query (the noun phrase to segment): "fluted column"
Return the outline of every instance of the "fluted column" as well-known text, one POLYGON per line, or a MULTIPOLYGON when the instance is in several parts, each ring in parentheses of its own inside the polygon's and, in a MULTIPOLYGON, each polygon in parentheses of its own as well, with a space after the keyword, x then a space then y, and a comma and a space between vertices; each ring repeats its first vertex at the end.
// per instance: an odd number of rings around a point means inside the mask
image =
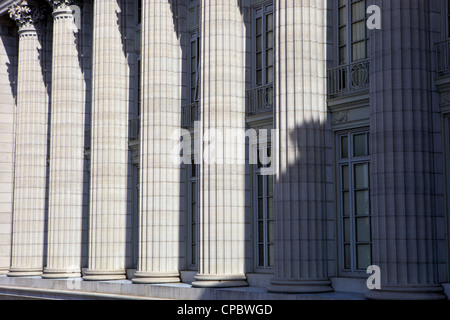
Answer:
POLYGON ((125 30, 122 10, 126 4, 124 0, 96 0, 94 4, 93 47, 93 67, 91 141, 91 155, 89 247, 89 264, 84 280, 114 280, 126 278, 125 262, 126 248, 126 231, 128 160, 128 69, 127 57, 122 44, 125 30))
POLYGON ((140 185, 138 269, 133 280, 136 283, 156 283, 179 282, 179 258, 180 186, 180 165, 174 161, 172 152, 176 149, 176 141, 172 141, 173 134, 179 130, 181 125, 181 48, 177 32, 177 27, 176 21, 178 1, 155 0, 153 1, 143 1, 142 12, 142 93, 140 159, 140 185))
POLYGON ((200 103, 202 143, 200 173, 199 236, 199 271, 195 278, 194 287, 223 287, 246 286, 244 245, 245 239, 245 150, 245 138, 227 142, 227 130, 235 130, 235 133, 245 130, 245 30, 243 18, 237 1, 219 0, 203 0, 201 8, 202 15, 201 40, 201 99, 200 103))
POLYGON ((372 263, 379 266, 381 270, 381 290, 373 290, 367 296, 374 299, 444 299, 437 272, 436 216, 443 213, 436 212, 434 182, 434 141, 433 132, 439 125, 438 107, 432 103, 432 69, 433 51, 430 35, 429 13, 433 1, 423 0, 399 1, 377 0, 373 2, 382 9, 382 29, 370 32, 370 50, 371 82, 370 103, 371 135, 371 188, 373 259, 372 263))
POLYGON ((69 0, 49 1, 53 9, 54 24, 53 30, 52 83, 51 112, 50 171, 48 226, 48 251, 47 264, 42 277, 49 278, 81 277, 81 246, 82 242, 81 233, 83 193, 84 145, 85 113, 83 83, 83 75, 80 67, 78 47, 79 35, 70 6, 74 1, 69 0))
POLYGON ((275 120, 278 136, 275 147, 276 167, 276 181, 274 189, 275 233, 275 272, 268 291, 274 292, 303 293, 327 292, 332 290, 327 274, 326 229, 326 154, 327 150, 326 139, 327 110, 326 105, 326 36, 325 27, 327 19, 326 1, 317 1, 301 0, 297 1, 279 0, 276 4, 275 12, 276 18, 276 84, 275 89, 276 109, 275 120))
POLYGON ((22 4, 11 7, 10 14, 19 26, 19 51, 17 95, 16 139, 13 222, 12 253, 11 265, 8 276, 28 276, 41 275, 43 268, 46 184, 48 121, 48 95, 42 66, 44 57, 42 45, 43 36, 42 23, 45 18, 43 14, 42 8, 30 7, 25 0, 22 4))

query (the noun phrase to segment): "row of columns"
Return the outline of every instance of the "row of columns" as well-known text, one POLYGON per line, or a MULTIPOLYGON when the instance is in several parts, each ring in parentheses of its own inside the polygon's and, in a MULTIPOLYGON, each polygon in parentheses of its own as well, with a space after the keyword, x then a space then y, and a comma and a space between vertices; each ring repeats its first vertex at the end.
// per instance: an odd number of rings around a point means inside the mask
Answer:
MULTIPOLYGON (((327 272, 326 213, 327 192, 326 99, 327 6, 322 2, 278 0, 276 4, 277 53, 276 58, 276 102, 275 121, 279 132, 275 147, 277 175, 275 189, 276 239, 275 276, 268 290, 276 292, 327 292, 332 290, 327 272)), ((171 135, 180 125, 182 54, 179 34, 174 19, 177 1, 143 1, 142 52, 142 93, 140 163, 139 247, 138 268, 133 281, 137 283, 179 282, 179 261, 180 167, 173 164, 171 135)), ((92 97, 92 152, 91 165, 89 263, 85 280, 105 280, 124 279, 128 109, 126 80, 128 76, 127 59, 121 47, 122 35, 117 16, 125 0, 94 1, 92 97)), ((80 69, 76 44, 77 34, 70 6, 74 1, 49 1, 54 11, 52 71, 50 165, 48 227, 48 255, 43 277, 50 278, 80 277, 84 134, 83 76, 80 69)), ((19 15, 19 68, 13 246, 10 276, 40 275, 42 271, 43 236, 45 217, 45 165, 48 104, 37 53, 40 47, 37 16, 30 13, 30 8, 25 2, 19 15)), ((206 162, 200 169, 199 269, 194 286, 203 287, 245 286, 245 182, 245 166, 206 162)), ((202 0, 201 101, 202 132, 212 129, 245 128, 245 33, 241 9, 236 2, 225 0, 202 0)), ((389 159, 388 145, 383 145, 387 113, 384 108, 380 111, 372 107, 376 158, 373 165, 374 193, 374 260, 387 270, 387 285, 403 292, 392 284, 399 278, 392 275, 390 243, 394 243, 398 256, 411 245, 433 246, 432 241, 422 239, 433 223, 430 200, 425 198, 416 203, 429 206, 422 214, 412 219, 407 215, 395 220, 395 231, 381 223, 390 216, 383 205, 388 202, 383 166, 395 167, 395 163, 383 163, 378 159, 389 159), (412 222, 416 232, 405 234, 416 242, 391 237, 412 222)), ((406 274, 401 276, 403 286, 424 294, 429 289, 439 296, 432 256, 418 255, 418 270, 411 270, 413 264, 398 260, 395 266, 404 266, 406 274)), ((400 56, 403 51, 393 48, 386 49, 382 39, 374 38, 381 43, 372 53, 374 57, 394 53, 400 56)), ((429 2, 412 1, 416 6, 404 4, 402 18, 408 23, 418 6, 429 2)), ((422 160, 420 170, 405 170, 404 174, 420 171, 422 181, 429 181, 430 164, 422 160)), ((398 147, 428 146, 427 140, 403 141, 398 147)), ((373 74, 373 83, 385 83, 386 73, 380 71, 373 74)), ((410 101, 425 101, 420 90, 411 90, 410 101)), ((237 154, 245 155, 245 145, 237 142, 233 147, 237 154)), ((385 91, 376 91, 373 99, 385 102, 385 91)), ((388 189, 404 199, 410 192, 388 189)), ((200 154, 203 159, 217 158, 217 154, 200 154)), ((416 130, 428 131, 426 120, 416 130)), ((413 69, 418 78, 427 70, 413 69)), ((411 113, 418 109, 411 105, 411 113)), ((411 35, 416 31, 411 24, 411 35)))

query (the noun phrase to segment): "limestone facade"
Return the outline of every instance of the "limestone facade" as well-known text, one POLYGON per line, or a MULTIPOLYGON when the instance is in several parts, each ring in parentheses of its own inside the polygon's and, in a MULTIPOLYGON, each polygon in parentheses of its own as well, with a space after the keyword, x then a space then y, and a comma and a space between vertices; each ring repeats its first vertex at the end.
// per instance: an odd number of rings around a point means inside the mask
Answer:
POLYGON ((330 294, 341 291, 354 292, 372 299, 444 299, 450 290, 450 95, 450 2, 441 0, 375 1, 245 0, 141 0, 49 0, 5 1, 0 1, 0 168, 0 274, 16 279, 38 276, 45 280, 78 279, 84 283, 103 281, 127 281, 127 291, 144 285, 169 284, 195 290, 237 287, 261 287, 260 297, 287 294, 330 294), (372 266, 379 268, 381 288, 372 290, 365 286, 372 266))

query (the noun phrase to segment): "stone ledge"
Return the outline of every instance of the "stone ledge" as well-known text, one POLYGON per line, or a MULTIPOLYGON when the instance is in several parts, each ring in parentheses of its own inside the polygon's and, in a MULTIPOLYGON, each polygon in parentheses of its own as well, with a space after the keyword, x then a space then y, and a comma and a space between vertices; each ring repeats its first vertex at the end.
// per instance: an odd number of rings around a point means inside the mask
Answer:
POLYGON ((356 293, 334 292, 323 294, 287 294, 269 293, 265 288, 259 287, 232 288, 224 289, 194 288, 188 283, 150 285, 144 284, 133 284, 130 280, 95 282, 85 281, 81 279, 62 280, 44 279, 39 277, 21 278, 11 278, 4 276, 0 276, 0 294, 11 294, 16 296, 47 299, 80 300, 92 299, 99 300, 122 300, 129 299, 138 300, 142 299, 159 300, 169 300, 173 299, 182 300, 363 300, 365 295, 356 293))

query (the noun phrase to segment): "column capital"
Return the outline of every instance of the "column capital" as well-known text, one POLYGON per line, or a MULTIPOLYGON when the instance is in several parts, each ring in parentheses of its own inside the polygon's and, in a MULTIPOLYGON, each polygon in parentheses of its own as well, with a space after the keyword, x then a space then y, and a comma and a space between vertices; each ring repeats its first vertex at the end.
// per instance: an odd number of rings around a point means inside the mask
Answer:
POLYGON ((65 10, 69 10, 71 5, 80 5, 80 1, 78 0, 47 0, 47 1, 53 9, 54 11, 65 10))
POLYGON ((20 4, 11 5, 8 11, 11 19, 15 21, 19 28, 19 33, 24 33, 25 31, 32 32, 36 33, 36 28, 45 21, 46 17, 46 11, 45 7, 41 6, 31 6, 25 1, 20 4))

